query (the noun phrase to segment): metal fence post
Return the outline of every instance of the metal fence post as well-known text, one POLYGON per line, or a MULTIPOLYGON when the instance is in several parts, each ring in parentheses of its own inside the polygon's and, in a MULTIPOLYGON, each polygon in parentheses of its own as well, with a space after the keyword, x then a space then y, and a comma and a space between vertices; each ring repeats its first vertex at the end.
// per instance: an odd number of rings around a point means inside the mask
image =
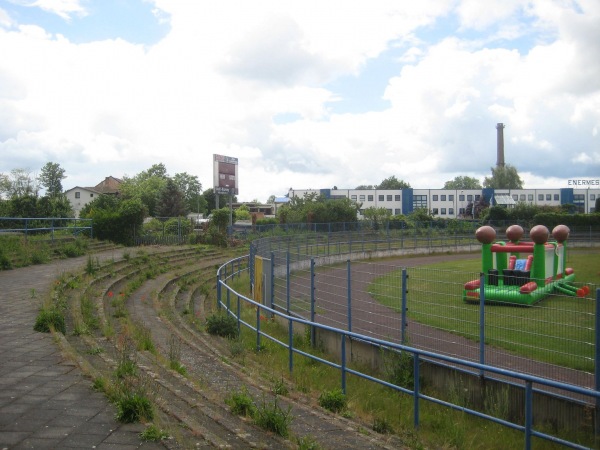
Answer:
MULTIPOLYGON (((479 317, 480 321, 479 340, 479 364, 485 364, 485 273, 480 273, 480 311, 479 317)), ((483 376, 484 375, 484 371, 480 369, 480 375, 483 376)))
POLYGON ((256 334, 257 332, 256 341, 256 348, 257 352, 259 352, 261 348, 261 341, 260 324, 261 308, 260 303, 257 307, 256 312, 256 334))
POLYGON ((347 259, 347 307, 348 327, 348 331, 352 332, 352 302, 351 279, 351 261, 347 259))
POLYGON ((413 367, 414 389, 413 397, 414 409, 414 426, 417 430, 419 427, 419 415, 420 385, 419 381, 420 377, 420 372, 419 368, 420 364, 419 355, 415 353, 413 355, 413 367))
POLYGON ((346 393, 346 336, 345 334, 341 334, 341 385, 342 391, 345 395, 346 393))
MULTIPOLYGON (((595 372, 595 390, 600 392, 600 287, 596 291, 595 316, 595 364, 594 368, 595 372)), ((596 441, 598 439, 600 428, 600 399, 596 397, 595 432, 596 441)))
MULTIPOLYGON (((274 274, 275 268, 275 256, 273 252, 271 252, 271 259, 270 264, 271 270, 270 287, 271 285, 270 300, 270 305, 271 309, 275 310, 275 278, 274 274)), ((273 318, 275 313, 271 313, 271 318, 273 318)))
POLYGON ((217 272, 217 284, 216 288, 217 292, 217 309, 220 310, 221 306, 221 289, 220 276, 220 272, 217 272))
POLYGON ((533 394, 532 381, 526 381, 525 394, 525 428, 524 432, 525 436, 525 450, 531 450, 532 423, 533 425, 533 394))
MULTIPOLYGON (((311 258, 310 269, 310 292, 311 290, 310 319, 311 323, 314 323, 315 319, 315 262, 314 258, 311 258)), ((311 346, 315 347, 316 343, 315 329, 314 325, 311 325, 311 346)))
POLYGON ((405 344, 406 342, 407 313, 407 296, 408 290, 407 281, 408 277, 406 268, 402 268, 401 305, 401 344, 405 344))

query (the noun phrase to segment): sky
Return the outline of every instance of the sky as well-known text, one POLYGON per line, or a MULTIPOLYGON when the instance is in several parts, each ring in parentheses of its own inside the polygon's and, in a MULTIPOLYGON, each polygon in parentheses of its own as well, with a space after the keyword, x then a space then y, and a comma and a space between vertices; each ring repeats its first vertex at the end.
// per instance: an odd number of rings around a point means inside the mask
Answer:
POLYGON ((171 176, 183 172, 197 176, 204 190, 213 185, 213 153, 238 158, 239 201, 266 201, 271 195, 284 196, 289 189, 354 188, 360 185, 375 185, 392 175, 418 189, 438 189, 457 176, 471 176, 482 182, 496 163, 496 123, 504 123, 505 162, 517 168, 526 188, 567 188, 571 179, 600 179, 600 1, 594 0, 426 0, 422 1, 292 0, 0 0, 0 174, 23 168, 36 175, 47 162, 58 163, 65 171, 64 188, 95 186, 107 176, 131 177, 161 162, 171 176))

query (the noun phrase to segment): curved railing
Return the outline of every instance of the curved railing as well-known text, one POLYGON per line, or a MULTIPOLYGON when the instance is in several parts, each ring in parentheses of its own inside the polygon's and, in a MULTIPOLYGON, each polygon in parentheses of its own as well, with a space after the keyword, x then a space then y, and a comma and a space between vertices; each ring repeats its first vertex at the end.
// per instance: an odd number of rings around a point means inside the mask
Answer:
MULTIPOLYGON (((531 448, 531 437, 538 437, 573 448, 589 448, 534 429, 535 393, 539 392, 537 386, 543 387, 545 391, 558 390, 586 399, 587 404, 600 404, 600 392, 576 386, 479 363, 456 358, 385 340, 305 319, 291 312, 289 308, 274 307, 241 294, 232 289, 229 283, 236 278, 249 273, 251 265, 250 256, 247 255, 230 261, 219 268, 217 274, 217 296, 218 306, 237 319, 238 329, 243 326, 255 332, 257 350, 261 349, 261 339, 268 339, 289 350, 289 369, 291 373, 294 369, 294 358, 298 354, 339 370, 341 388, 345 394, 347 389, 346 379, 348 375, 353 375, 387 387, 413 397, 413 416, 414 426, 418 428, 420 421, 420 402, 426 401, 464 412, 496 423, 523 432, 525 441, 525 448, 531 448), (420 384, 422 366, 421 361, 434 360, 456 369, 474 372, 492 377, 508 386, 523 388, 524 393, 523 413, 524 423, 517 423, 431 396, 423 394, 420 384), (404 352, 412 354, 414 386, 410 388, 396 385, 383 379, 349 367, 350 358, 346 348, 356 343, 360 343, 389 351, 400 353, 404 352), (294 332, 300 327, 309 328, 313 341, 316 333, 326 333, 336 336, 338 344, 337 357, 328 359, 294 347, 294 332), (286 341, 275 338, 261 329, 261 321, 265 316, 272 317, 287 325, 288 332, 286 341), (243 320, 241 310, 246 306, 256 310, 254 321, 243 320)), ((600 289, 596 295, 600 298, 600 289)))

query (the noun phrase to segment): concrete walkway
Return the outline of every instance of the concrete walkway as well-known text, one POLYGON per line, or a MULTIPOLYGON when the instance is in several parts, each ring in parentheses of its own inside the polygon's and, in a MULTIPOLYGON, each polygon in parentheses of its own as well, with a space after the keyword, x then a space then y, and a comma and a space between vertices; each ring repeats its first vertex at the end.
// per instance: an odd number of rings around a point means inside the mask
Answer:
MULTIPOLYGON (((76 365, 63 357, 51 334, 33 332, 33 327, 40 304, 45 298, 53 283, 63 272, 80 271, 85 266, 87 256, 42 265, 0 272, 0 449, 33 449, 86 448, 123 450, 130 449, 164 449, 163 444, 142 441, 138 435, 145 427, 141 424, 121 424, 115 421, 116 408, 108 402, 104 394, 92 390, 90 379, 84 377, 76 365)), ((100 259, 120 258, 121 252, 116 251, 94 256, 100 259)))

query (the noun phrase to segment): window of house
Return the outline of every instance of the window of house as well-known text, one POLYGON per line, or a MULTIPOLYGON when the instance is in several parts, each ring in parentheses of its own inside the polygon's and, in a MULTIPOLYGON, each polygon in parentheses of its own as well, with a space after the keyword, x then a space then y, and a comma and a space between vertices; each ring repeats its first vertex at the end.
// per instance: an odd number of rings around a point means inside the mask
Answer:
POLYGON ((435 195, 435 193, 432 197, 432 201, 438 201, 438 195, 435 195))
POLYGON ((590 200, 595 200, 595 194, 590 194, 590 200))
POLYGON ((438 215, 439 211, 438 213, 438 208, 433 208, 432 211, 432 215, 438 215))
POLYGON ((441 195, 441 201, 446 201, 446 195, 441 195))
POLYGON ((441 208, 441 215, 446 215, 446 208, 441 208))
POLYGON ((454 208, 449 208, 448 212, 450 216, 451 215, 454 215, 454 208))
POLYGON ((359 198, 360 201, 364 201, 365 199, 365 195, 360 195, 359 198))
POLYGON ((559 201, 559 194, 554 194, 554 199, 555 201, 559 201))
POLYGON ((401 201, 401 196, 399 195, 395 195, 394 200, 397 201, 401 201))
POLYGON ((526 195, 524 194, 520 194, 519 200, 523 202, 526 200, 526 195))
POLYGON ((392 197, 393 199, 392 195, 387 195, 386 198, 387 201, 392 201, 392 197))
POLYGON ((534 195, 532 194, 528 194, 528 201, 531 202, 534 200, 534 195))
POLYGON ((465 201, 465 196, 464 194, 460 194, 459 197, 459 201, 465 201))
POLYGON ((459 215, 465 215, 466 211, 464 207, 460 207, 462 208, 459 208, 459 215))
POLYGON ((384 195, 379 195, 378 198, 379 201, 384 201, 384 195))
POLYGON ((395 215, 401 215, 401 209, 395 209, 394 212, 395 215))
POLYGON ((467 201, 473 201, 473 195, 469 194, 468 196, 467 194, 467 201))
POLYGON ((449 201, 454 201, 454 195, 449 195, 448 198, 449 201))
POLYGON ((370 201, 372 202, 374 198, 374 196, 372 195, 368 195, 367 197, 369 202, 370 201))
POLYGON ((351 200, 356 201, 357 199, 357 195, 351 195, 351 200))
POLYGON ((544 195, 542 194, 538 194, 538 201, 543 201, 544 199, 544 195))
POLYGON ((513 196, 512 194, 513 200, 518 201, 518 196, 517 194, 513 194, 513 196))
POLYGON ((546 194, 546 201, 551 201, 552 197, 551 194, 546 194))
POLYGON ((93 197, 95 195, 92 193, 90 193, 90 197, 93 197))
POLYGON ((76 199, 80 198, 80 192, 75 192, 75 197, 76 199))
POLYGON ((475 201, 479 201, 481 197, 482 196, 478 194, 476 195, 475 196, 475 201))

